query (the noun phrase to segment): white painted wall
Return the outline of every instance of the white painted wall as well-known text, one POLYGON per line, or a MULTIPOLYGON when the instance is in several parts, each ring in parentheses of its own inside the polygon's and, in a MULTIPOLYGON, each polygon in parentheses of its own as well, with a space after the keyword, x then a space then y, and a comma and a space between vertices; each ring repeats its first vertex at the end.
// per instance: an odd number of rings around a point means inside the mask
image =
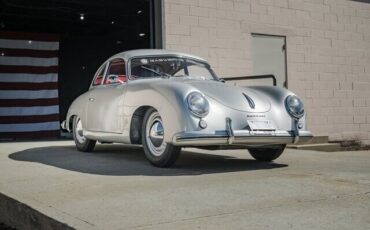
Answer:
POLYGON ((253 74, 253 65, 251 51, 251 33, 282 35, 287 37, 288 79, 289 89, 297 93, 304 100, 308 114, 308 125, 315 135, 327 135, 335 139, 355 139, 370 140, 370 4, 347 0, 168 0, 164 0, 165 34, 165 48, 174 50, 192 53, 207 58, 220 76, 236 76, 253 74))

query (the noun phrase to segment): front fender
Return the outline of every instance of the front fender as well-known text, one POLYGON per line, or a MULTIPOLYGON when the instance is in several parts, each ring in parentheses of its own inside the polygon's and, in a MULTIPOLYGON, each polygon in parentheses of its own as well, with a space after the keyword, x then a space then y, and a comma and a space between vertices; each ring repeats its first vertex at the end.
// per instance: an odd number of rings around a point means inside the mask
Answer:
POLYGON ((70 132, 72 131, 70 123, 71 124, 73 121, 73 116, 77 115, 77 116, 81 118, 83 123, 83 127, 86 127, 86 111, 85 113, 86 110, 88 98, 88 93, 90 92, 86 92, 75 99, 70 106, 68 110, 65 122, 65 126, 68 131, 70 132))
POLYGON ((126 129, 130 130, 131 120, 135 110, 143 106, 149 106, 155 108, 160 113, 165 127, 164 140, 167 142, 171 142, 174 135, 177 133, 189 130, 194 130, 197 126, 197 119, 191 115, 186 103, 186 98, 189 93, 197 90, 190 86, 183 84, 179 84, 175 82, 157 82, 153 80, 152 84, 145 82, 135 82, 131 83, 126 94, 126 97, 124 101, 124 116, 127 120, 127 125, 126 129))
MULTIPOLYGON (((250 86, 247 88, 251 88, 259 91, 259 92, 269 96, 269 97, 271 101, 271 109, 270 113, 271 113, 275 120, 279 125, 280 123, 282 127, 291 127, 292 131, 294 128, 294 118, 293 120, 286 109, 285 104, 285 100, 287 96, 292 95, 297 95, 290 91, 286 89, 281 87, 271 86, 250 86)), ((300 124, 302 124, 302 128, 299 130, 307 130, 306 117, 306 113, 299 121, 300 124)))

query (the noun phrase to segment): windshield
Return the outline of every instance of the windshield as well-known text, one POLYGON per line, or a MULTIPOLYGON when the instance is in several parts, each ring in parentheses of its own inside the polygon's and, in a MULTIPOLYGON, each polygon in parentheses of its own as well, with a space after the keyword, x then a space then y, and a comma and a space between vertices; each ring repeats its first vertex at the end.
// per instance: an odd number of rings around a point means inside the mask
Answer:
POLYGON ((212 80, 216 79, 213 73, 208 64, 190 59, 185 58, 173 57, 151 57, 135 58, 131 60, 131 79, 153 78, 156 77, 168 78, 172 77, 193 78, 201 79, 206 80, 212 80))

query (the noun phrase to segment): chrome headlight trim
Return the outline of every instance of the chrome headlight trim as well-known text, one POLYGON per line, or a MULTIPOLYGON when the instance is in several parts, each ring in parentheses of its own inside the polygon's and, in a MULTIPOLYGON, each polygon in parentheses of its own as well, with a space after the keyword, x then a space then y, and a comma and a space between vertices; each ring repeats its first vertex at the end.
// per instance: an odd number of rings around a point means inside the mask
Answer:
POLYGON ((191 92, 187 97, 187 102, 188 108, 192 114, 198 117, 202 117, 200 118, 207 116, 209 112, 209 103, 207 99, 201 93, 197 92, 191 92))
POLYGON ((303 117, 305 113, 303 103, 300 98, 294 95, 290 95, 286 97, 285 102, 286 109, 290 115, 291 116, 296 119, 299 119, 303 117))

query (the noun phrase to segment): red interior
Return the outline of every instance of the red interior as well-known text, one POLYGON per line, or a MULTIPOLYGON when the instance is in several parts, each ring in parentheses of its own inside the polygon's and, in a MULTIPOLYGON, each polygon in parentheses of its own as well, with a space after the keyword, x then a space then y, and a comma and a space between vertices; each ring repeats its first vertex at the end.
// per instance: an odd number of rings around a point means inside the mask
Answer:
MULTIPOLYGON (((117 75, 120 82, 127 82, 127 78, 125 74, 121 74, 124 73, 125 73, 124 64, 122 63, 112 63, 109 69, 109 74, 107 75, 117 75)), ((106 77, 105 84, 110 84, 108 77, 107 79, 106 77)))
POLYGON ((97 78, 95 80, 94 84, 96 85, 100 85, 103 79, 103 77, 104 76, 101 75, 97 76, 97 78))
POLYGON ((127 79, 126 75, 119 75, 119 80, 123 82, 126 82, 127 80, 127 79))

